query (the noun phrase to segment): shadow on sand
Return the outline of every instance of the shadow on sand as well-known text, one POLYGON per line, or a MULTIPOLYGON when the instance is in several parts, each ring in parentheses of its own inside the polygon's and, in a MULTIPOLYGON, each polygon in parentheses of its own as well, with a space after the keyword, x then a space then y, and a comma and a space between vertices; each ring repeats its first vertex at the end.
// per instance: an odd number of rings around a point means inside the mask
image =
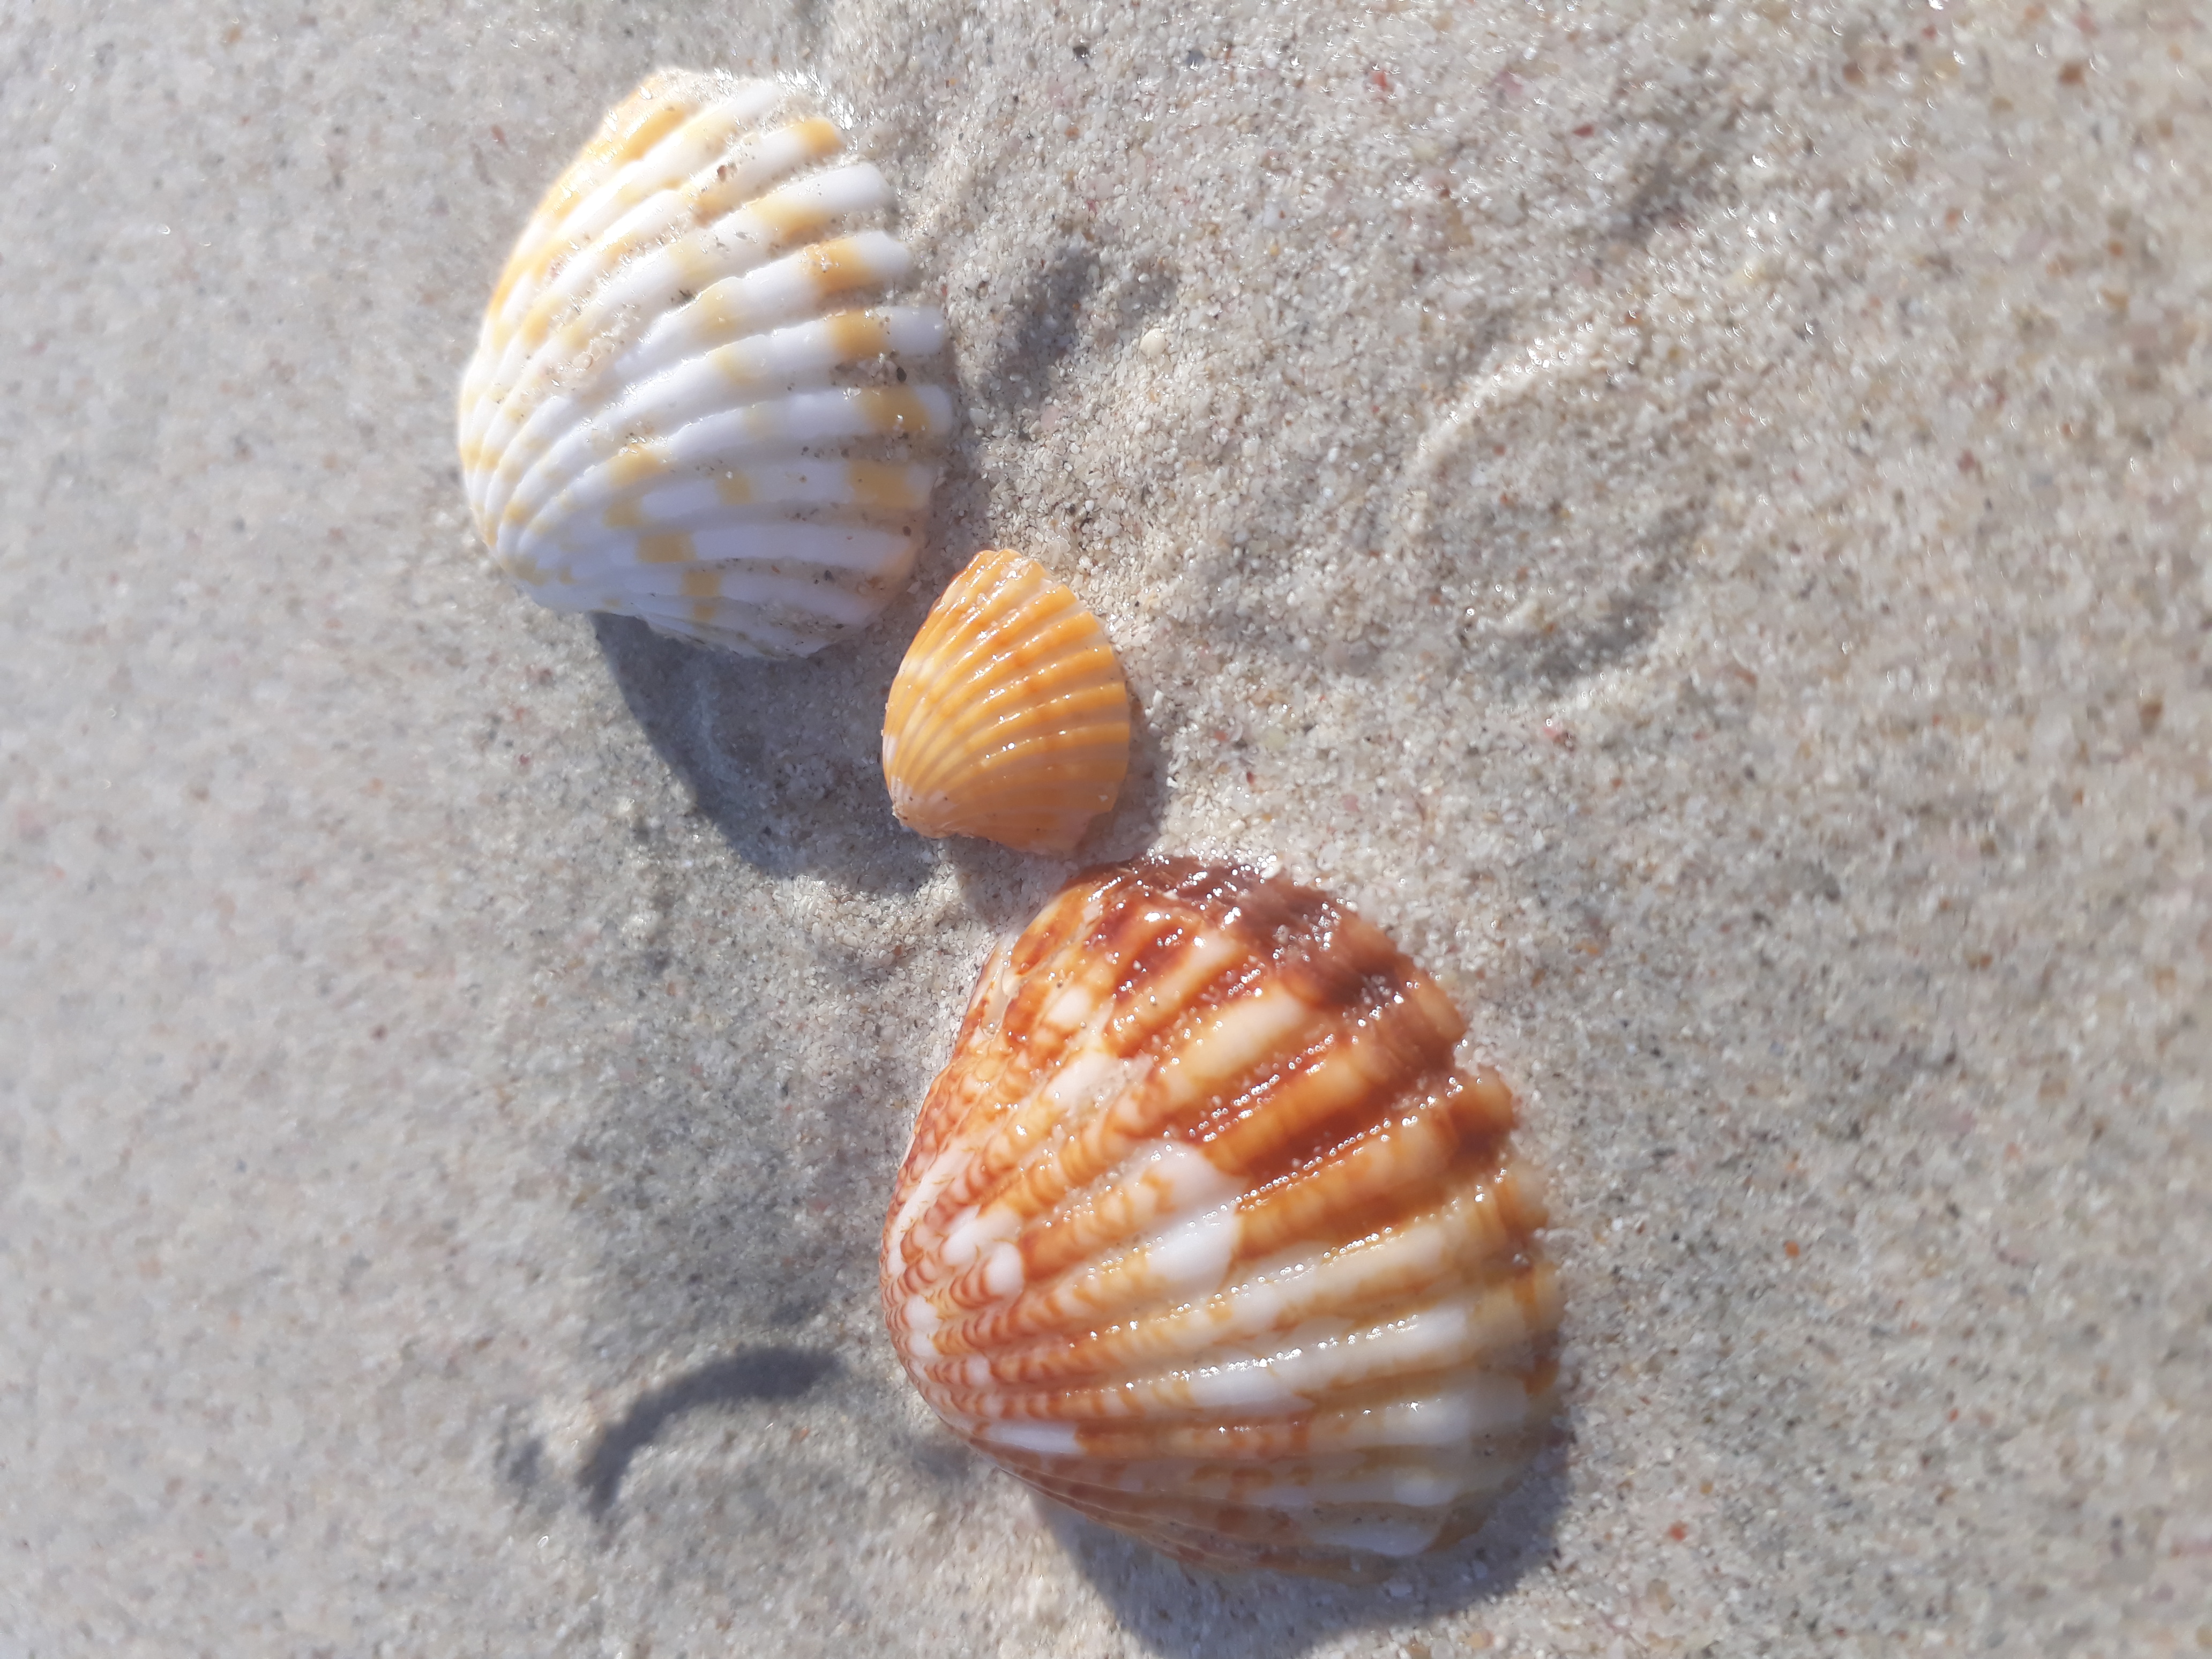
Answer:
POLYGON ((1269 1572, 1221 1574, 1190 1568, 1039 1498, 1036 1505, 1076 1567, 1111 1607, 1121 1626, 1162 1659, 1290 1659, 1344 1632, 1416 1626, 1500 1598, 1551 1558, 1557 1523, 1571 1492, 1566 1446, 1554 1443, 1474 1539, 1437 1555, 1414 1558, 1381 1584, 1350 1585, 1269 1572))
POLYGON ((689 787, 699 810, 744 860, 773 875, 824 871, 869 892, 912 891, 927 880, 933 862, 927 844, 896 823, 884 787, 872 723, 851 715, 856 707, 880 710, 890 675, 872 685, 875 658, 758 661, 696 647, 654 634, 640 622, 599 615, 592 618, 598 642, 626 705, 655 750, 689 787))
POLYGON ((1094 823, 1071 862, 1026 855, 962 837, 933 847, 894 819, 882 777, 878 716, 856 721, 850 709, 881 710, 890 679, 878 651, 861 658, 759 662, 665 638, 636 621, 599 615, 592 618, 597 641, 625 704, 657 753, 687 785, 700 811, 743 859, 770 875, 825 872, 866 892, 911 892, 922 886, 941 857, 954 863, 965 897, 998 927, 1018 928, 1073 867, 1135 857, 1153 846, 1166 805, 1165 763, 1156 731, 1133 697, 1130 769, 1115 809, 1094 823))

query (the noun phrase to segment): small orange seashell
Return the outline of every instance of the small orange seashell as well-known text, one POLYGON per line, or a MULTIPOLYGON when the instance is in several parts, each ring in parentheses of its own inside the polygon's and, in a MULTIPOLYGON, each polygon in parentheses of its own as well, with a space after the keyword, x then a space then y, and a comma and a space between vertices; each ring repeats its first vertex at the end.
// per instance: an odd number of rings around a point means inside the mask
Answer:
POLYGON ((1127 769, 1129 733, 1127 693, 1121 671, 1103 629, 1066 587, 1018 551, 994 549, 980 553, 939 599, 907 653, 890 691, 883 732, 882 763, 895 814, 924 836, 975 835, 1025 852, 1068 853, 1094 817, 1112 808, 1127 769))
POLYGON ((1445 994, 1376 928, 1322 894, 1240 867, 1165 859, 1085 872, 984 967, 952 1056, 928 1092, 892 1199, 880 1258, 884 1313, 901 1361, 932 1408, 971 1445, 1040 1491, 1188 1562, 1365 1577, 1473 1533, 1537 1454, 1553 1413, 1559 1290, 1532 1236, 1545 1220, 1540 1182, 1509 1148, 1514 1097, 1492 1071, 1453 1065, 1464 1024, 1445 994))

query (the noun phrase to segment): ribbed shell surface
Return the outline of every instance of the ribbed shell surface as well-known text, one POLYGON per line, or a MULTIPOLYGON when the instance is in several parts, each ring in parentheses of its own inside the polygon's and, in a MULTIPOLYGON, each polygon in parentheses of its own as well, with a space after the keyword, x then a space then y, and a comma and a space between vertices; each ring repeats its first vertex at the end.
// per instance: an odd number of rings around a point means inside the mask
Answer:
POLYGON ((982 970, 951 1060, 928 1091, 892 1200, 880 1259, 884 1315, 907 1372, 941 1419, 1001 1467, 1074 1509, 1190 1562, 1363 1577, 1472 1532, 1541 1445, 1553 1412, 1559 1288, 1532 1236, 1545 1219, 1539 1182, 1511 1153, 1512 1093, 1493 1073, 1453 1065, 1463 1022, 1440 988, 1376 928, 1323 895, 1241 868, 1176 860, 1093 871, 1077 879, 982 970))
POLYGON ((793 86, 703 73, 661 71, 617 106, 538 206, 499 280, 459 395, 459 451, 475 525, 501 569, 550 607, 637 616, 659 630, 761 656, 804 655, 867 622, 904 586, 926 523, 939 449, 953 425, 950 393, 927 378, 946 339, 937 308, 883 302, 911 273, 911 256, 882 226, 892 193, 874 166, 842 158, 840 131, 793 86))
POLYGON ((926 836, 974 835, 1025 851, 1065 853, 1074 847, 1094 817, 1112 808, 1127 769, 1130 727, 1125 678, 1104 630, 1069 591, 1034 562, 1011 550, 981 552, 941 596, 908 651, 889 694, 883 735, 882 762, 896 816, 926 836))

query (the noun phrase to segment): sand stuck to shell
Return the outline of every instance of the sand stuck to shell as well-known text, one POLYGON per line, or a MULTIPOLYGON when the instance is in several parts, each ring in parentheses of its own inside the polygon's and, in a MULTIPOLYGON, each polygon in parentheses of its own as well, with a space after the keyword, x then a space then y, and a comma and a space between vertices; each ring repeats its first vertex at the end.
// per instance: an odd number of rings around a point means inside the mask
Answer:
POLYGON ((474 523, 499 566, 533 597, 557 610, 636 616, 659 631, 759 656, 805 655, 867 623, 904 586, 927 526, 938 452, 952 428, 952 404, 936 363, 947 341, 944 315, 933 307, 888 302, 913 274, 912 256, 883 226, 893 204, 890 185, 872 164, 845 158, 841 132, 793 86, 703 73, 662 71, 623 101, 548 192, 517 242, 492 299, 459 397, 460 453, 474 523))

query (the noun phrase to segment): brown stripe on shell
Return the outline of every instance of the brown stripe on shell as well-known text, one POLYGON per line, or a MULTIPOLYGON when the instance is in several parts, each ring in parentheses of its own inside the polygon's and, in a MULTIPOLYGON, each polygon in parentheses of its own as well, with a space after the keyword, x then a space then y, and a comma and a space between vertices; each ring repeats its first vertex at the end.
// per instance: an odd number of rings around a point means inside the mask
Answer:
MULTIPOLYGON (((1498 1164, 1479 1151, 1443 1182, 1432 1201, 1410 1211, 1403 1200, 1384 1194, 1382 1211, 1358 1208, 1316 1218, 1315 1208, 1340 1189, 1326 1175, 1294 1190, 1299 1212, 1316 1235, 1302 1240, 1275 1224, 1279 1214, 1255 1194, 1241 1200, 1238 1261, 1263 1265, 1273 1250, 1322 1243, 1339 1258, 1373 1250, 1393 1235, 1377 1214, 1437 1223, 1433 1237, 1462 1243, 1448 1267, 1464 1273, 1485 1262, 1509 1257, 1544 1219, 1541 1204, 1516 1166, 1498 1164)), ((1116 1257, 1103 1246, 1094 1257, 1069 1261, 1068 1268, 1088 1270, 1032 1275, 1028 1288, 1012 1300, 965 1319, 949 1318, 934 1336, 935 1350, 944 1355, 1006 1353, 1012 1359, 1025 1344, 1080 1328, 1101 1341, 1111 1337, 1115 1322, 1145 1304, 1143 1285, 1115 1276, 1116 1257)), ((1382 1285, 1368 1287, 1353 1304, 1371 1314, 1385 1306, 1382 1285)), ((1255 1277, 1250 1272, 1231 1281, 1215 1300, 1225 1300, 1255 1277)), ((1303 1316, 1340 1310, 1334 1297, 1301 1310, 1303 1316)), ((1425 1281, 1401 1286, 1401 1297, 1425 1287, 1425 1281)))
POLYGON ((945 1420, 1003 1466, 1076 1509, 1192 1562, 1370 1577, 1405 1549, 1440 1547, 1472 1530, 1540 1448, 1553 1408, 1559 1287, 1532 1242, 1544 1221, 1541 1183, 1510 1152, 1513 1096, 1494 1072, 1453 1065, 1464 1022, 1441 990, 1377 929, 1326 896, 1237 866, 1158 859, 1081 876, 983 970, 951 1060, 928 1092, 895 1197, 883 1249, 885 1315, 908 1371, 945 1420))
MULTIPOLYGON (((1091 1326, 1039 1322, 1011 1334, 1003 1351, 990 1346, 988 1324, 980 1321, 959 1333, 963 1340, 938 1347, 950 1358, 917 1364, 917 1373, 951 1388, 967 1372, 963 1352, 988 1356, 992 1381, 1026 1385, 1052 1379, 1096 1376, 1120 1365, 1157 1364, 1188 1352, 1193 1337, 1212 1334, 1218 1341, 1248 1343, 1291 1329, 1293 1322, 1238 1317, 1235 1291, 1251 1288, 1247 1283, 1203 1303, 1140 1321, 1100 1321, 1091 1326)), ((1308 1317, 1375 1321, 1378 1309, 1401 1304, 1434 1288, 1439 1271, 1431 1263, 1407 1264, 1383 1253, 1370 1269, 1343 1274, 1337 1287, 1313 1302, 1308 1317)), ((1480 1237, 1486 1218, 1464 1212, 1457 1219, 1466 1231, 1451 1262, 1474 1281, 1503 1270, 1494 1260, 1486 1261, 1480 1237)))
MULTIPOLYGON (((988 1358, 992 1382, 1020 1385, 1107 1376, 1172 1359, 1186 1351, 1188 1336, 1202 1332, 1221 1343, 1245 1343, 1291 1328, 1297 1321, 1238 1318, 1236 1290, 1249 1287, 1249 1279, 1212 1297, 1139 1322, 1023 1320, 1011 1310, 1003 1323, 979 1319, 961 1328, 949 1345, 940 1338, 936 1352, 947 1357, 916 1366, 918 1372, 949 1389, 960 1386, 971 1354, 988 1358)), ((1437 1231, 1444 1234, 1449 1253, 1423 1261, 1384 1249, 1385 1239, 1370 1240, 1360 1253, 1378 1258, 1370 1265, 1353 1262, 1334 1287, 1301 1309, 1303 1319, 1335 1318, 1377 1325, 1451 1276, 1477 1285, 1543 1289, 1537 1278, 1511 1273, 1508 1258, 1519 1242, 1502 1243, 1502 1206, 1495 1192, 1462 1192, 1439 1207, 1452 1210, 1437 1231)), ((1545 1310, 1540 1302, 1522 1310, 1539 1323, 1545 1310)))

